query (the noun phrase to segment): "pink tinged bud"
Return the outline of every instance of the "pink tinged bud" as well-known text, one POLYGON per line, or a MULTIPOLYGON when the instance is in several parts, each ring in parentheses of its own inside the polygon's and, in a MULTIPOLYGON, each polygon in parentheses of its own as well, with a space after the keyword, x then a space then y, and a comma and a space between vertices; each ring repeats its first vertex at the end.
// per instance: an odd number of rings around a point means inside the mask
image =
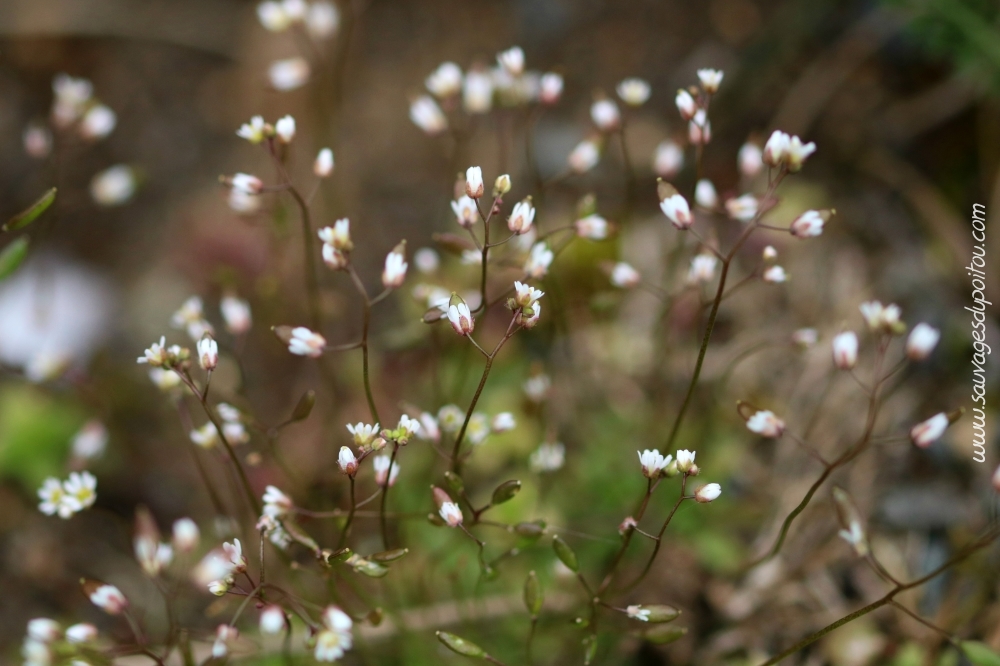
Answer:
POLYGON ((197 548, 200 538, 200 533, 196 523, 189 518, 182 518, 174 522, 172 530, 172 543, 174 548, 179 552, 190 552, 197 548))
POLYGON ((638 285, 641 281, 641 276, 632 266, 624 262, 617 262, 611 270, 610 280, 613 285, 619 288, 630 289, 638 285))
POLYGON ((856 364, 858 352, 858 339, 855 333, 850 331, 846 331, 839 334, 832 339, 832 346, 834 363, 839 369, 846 370, 852 369, 856 364))
POLYGON ((785 428, 785 423, 772 412, 768 410, 762 410, 755 413, 747 420, 746 425, 749 430, 766 438, 777 438, 781 436, 785 428))
POLYGON ((609 224, 606 219, 598 215, 594 214, 577 220, 574 224, 578 236, 592 240, 604 240, 608 237, 609 224))
POLYGON ((401 243, 391 252, 387 255, 382 276, 382 281, 385 288, 398 288, 404 282, 406 274, 408 268, 408 264, 405 260, 404 251, 405 246, 401 243))
POLYGON ((324 178, 328 177, 334 172, 334 156, 331 148, 322 148, 319 152, 315 160, 313 169, 314 173, 317 177, 324 178))
POLYGON ((475 323, 467 303, 463 301, 456 304, 449 305, 447 316, 455 332, 460 335, 468 335, 473 332, 475 323))
POLYGON ((668 140, 662 142, 657 146, 654 154, 653 167, 653 171, 659 176, 663 178, 672 178, 682 169, 684 162, 684 155, 683 151, 679 145, 673 141, 668 140))
POLYGON ((311 69, 308 62, 300 57, 274 61, 268 69, 268 77, 273 88, 280 91, 287 91, 301 87, 310 79, 311 69))
POLYGON ((531 329, 537 324, 540 318, 541 307, 541 303, 535 302, 530 306, 521 310, 516 317, 516 323, 520 326, 526 329, 531 329))
POLYGON ((641 78, 627 78, 619 83, 616 90, 620 98, 628 105, 637 107, 642 105, 649 99, 650 93, 650 84, 641 78))
POLYGON ((481 168, 477 166, 473 166, 468 168, 466 172, 466 185, 465 189, 466 195, 473 199, 477 199, 483 196, 484 192, 484 185, 481 168))
POLYGON ((623 535, 635 528, 637 526, 637 522, 632 516, 628 516, 621 522, 618 528, 619 535, 623 535))
POLYGON ((694 99, 688 91, 684 89, 679 89, 675 99, 675 103, 682 118, 686 121, 690 121, 698 110, 697 104, 694 99))
POLYGON ((425 85, 430 92, 441 100, 452 96, 458 93, 462 87, 462 70, 458 65, 452 62, 444 62, 428 76, 425 81, 425 85))
POLYGON ((525 61, 525 56, 523 51, 518 45, 501 52, 497 55, 497 60, 501 67, 505 70, 512 76, 517 77, 521 75, 524 71, 525 61))
POLYGON ((731 218, 743 222, 747 222, 753 219, 756 215, 758 211, 759 202, 753 195, 745 194, 739 197, 730 199, 725 204, 727 213, 731 218))
POLYGON ((926 359, 936 346, 940 338, 940 332, 932 327, 925 323, 919 323, 911 332, 907 340, 906 347, 907 356, 912 360, 919 361, 926 359))
POLYGON ((302 356, 308 356, 314 358, 321 356, 326 345, 326 339, 321 335, 316 333, 305 327, 296 327, 291 330, 289 339, 287 343, 290 353, 302 356))
POLYGON ((753 143, 748 142, 742 146, 738 154, 738 166, 741 174, 748 178, 752 178, 760 172, 764 166, 763 161, 763 153, 760 147, 753 143))
POLYGON ((261 613, 259 626, 262 634, 269 634, 271 635, 278 634, 284 631, 286 627, 286 619, 284 611, 280 606, 274 605, 269 605, 263 609, 261 613))
POLYGON ((200 363, 202 368, 208 371, 213 370, 218 364, 219 359, 218 346, 217 342, 206 333, 197 344, 197 349, 200 363))
POLYGON ((942 412, 925 421, 918 424, 911 429, 910 436, 915 445, 921 448, 926 448, 939 439, 943 435, 949 424, 949 420, 948 415, 942 412))
POLYGON ((29 157, 40 159, 47 157, 50 154, 52 146, 52 139, 51 132, 45 127, 38 125, 30 125, 25 130, 23 136, 23 144, 25 152, 29 157))
POLYGON ((709 483, 698 488, 695 492, 695 498, 698 503, 708 503, 713 501, 721 495, 721 486, 717 483, 709 483))
POLYGON ((789 135, 779 130, 775 130, 769 138, 765 145, 762 155, 763 163, 771 167, 776 167, 785 161, 787 154, 790 139, 789 135))
POLYGON ((231 179, 231 186, 236 189, 248 194, 259 194, 263 188, 263 182, 258 178, 252 175, 241 173, 236 173, 231 179))
POLYGON ((346 446, 341 446, 338 457, 338 464, 342 472, 350 476, 353 476, 357 472, 358 466, 357 460, 352 450, 346 446))
POLYGON ((697 182, 695 190, 695 200, 698 205, 707 209, 714 209, 718 204, 718 197, 716 189, 711 181, 707 179, 702 179, 697 182))
POLYGON ((774 247, 769 245, 765 247, 762 253, 762 258, 766 261, 771 261, 775 260, 778 256, 778 252, 774 247))
POLYGON ((94 625, 86 623, 78 623, 67 628, 65 634, 67 642, 74 644, 88 643, 96 639, 98 634, 98 630, 94 625))
POLYGON ((288 114, 277 121, 275 125, 275 134, 282 143, 288 144, 292 142, 296 133, 296 123, 293 117, 288 114))
POLYGON ((124 595, 117 587, 107 584, 97 585, 88 595, 90 600, 93 604, 107 613, 113 615, 119 615, 128 605, 128 601, 124 595))
POLYGON ((558 101, 561 95, 563 88, 563 77, 556 73, 549 72, 541 76, 539 98, 543 104, 551 105, 558 101))
POLYGON ((583 173, 588 171, 594 167, 598 163, 600 156, 600 151, 598 146, 593 140, 584 140, 579 143, 570 154, 568 158, 568 163, 571 170, 577 173, 583 173))
POLYGON ((659 203, 662 211, 676 228, 683 230, 690 228, 694 221, 687 201, 683 196, 678 193, 664 199, 659 203))
POLYGON ((463 522, 463 515, 459 506, 452 502, 444 502, 439 509, 439 514, 449 527, 456 527, 463 522))
POLYGON ((808 210, 803 213, 792 222, 789 228, 790 233, 799 238, 806 238, 818 236, 822 234, 823 228, 828 215, 816 210, 808 210))
POLYGON ((508 227, 511 232, 519 235, 527 232, 532 226, 535 215, 535 210, 529 197, 515 205, 508 221, 508 227))
POLYGON ((782 283, 787 281, 788 276, 782 266, 772 266, 765 270, 762 277, 765 282, 772 283, 782 283))
POLYGON ((448 124, 447 119, 435 101, 429 95, 424 95, 411 102, 410 111, 410 117, 411 121, 427 134, 432 135, 439 134, 448 128, 448 124))
POLYGON ((591 118, 595 125, 602 131, 607 132, 615 130, 619 126, 621 118, 619 109, 616 104, 610 99, 600 99, 593 103, 590 110, 591 118))
POLYGON ((688 137, 690 142, 695 145, 701 145, 708 144, 711 140, 711 124, 704 109, 699 109, 690 121, 688 125, 688 137))

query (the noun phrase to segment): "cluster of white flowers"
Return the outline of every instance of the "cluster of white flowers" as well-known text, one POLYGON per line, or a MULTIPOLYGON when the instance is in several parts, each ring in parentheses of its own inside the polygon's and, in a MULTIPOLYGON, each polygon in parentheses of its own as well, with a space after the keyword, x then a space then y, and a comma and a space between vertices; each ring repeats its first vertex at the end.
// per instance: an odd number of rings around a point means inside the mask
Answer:
POLYGON ((273 32, 282 32, 298 26, 303 27, 309 36, 316 40, 325 40, 336 34, 340 23, 339 10, 335 4, 326 0, 317 0, 310 2, 303 0, 262 1, 257 7, 258 19, 264 28, 273 32))
POLYGON ((336 221, 333 227, 324 227, 318 231, 318 236, 323 243, 322 250, 322 257, 327 266, 333 270, 343 270, 347 268, 349 254, 353 247, 353 243, 350 234, 350 221, 346 217, 336 221))
POLYGON ((346 652, 351 649, 353 642, 352 628, 353 624, 352 618, 336 606, 328 606, 322 613, 322 628, 316 636, 316 642, 314 656, 317 661, 324 662, 333 662, 342 658, 346 652))
POLYGON ((37 493, 41 501, 38 508, 43 513, 47 515, 57 515, 61 518, 68 519, 73 515, 92 506, 96 500, 96 491, 97 479, 89 472, 71 472, 67 480, 61 481, 54 477, 46 478, 37 493))
MULTIPOLYGON (((64 631, 59 623, 49 618, 35 618, 28 622, 21 652, 24 666, 48 666, 58 662, 61 656, 65 656, 65 649, 57 649, 56 644, 62 641, 72 650, 72 656, 85 657, 80 649, 95 641, 98 635, 98 630, 93 624, 80 623, 69 626, 64 631)), ((75 666, 86 662, 74 659, 71 663, 75 666)))

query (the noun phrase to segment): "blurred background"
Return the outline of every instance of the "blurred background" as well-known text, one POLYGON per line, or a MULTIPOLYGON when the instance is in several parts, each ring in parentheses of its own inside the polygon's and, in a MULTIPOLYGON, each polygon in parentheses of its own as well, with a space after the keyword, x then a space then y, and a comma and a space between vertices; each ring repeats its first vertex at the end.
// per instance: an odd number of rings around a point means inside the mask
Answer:
MULTIPOLYGON (((93 620, 112 636, 129 634, 90 606, 76 583, 83 575, 116 582, 162 631, 162 601, 134 563, 130 541, 135 506, 148 505, 164 530, 181 515, 195 517, 209 546, 232 532, 199 481, 184 420, 134 360, 152 340, 185 341, 167 323, 188 296, 199 293, 216 323, 219 297, 234 290, 253 306, 254 328, 242 341, 229 340, 212 389, 266 425, 282 422, 306 389, 318 390, 316 412, 280 437, 282 466, 271 459, 268 438, 255 435, 244 451, 255 488, 274 482, 314 508, 344 506, 345 487, 334 466, 345 423, 368 419, 356 353, 314 363, 289 356, 268 328, 307 323, 299 221, 290 200, 272 196, 254 213, 233 211, 219 175, 244 172, 276 178, 266 154, 234 135, 252 115, 296 117, 299 131, 287 157, 291 176, 311 191, 315 151, 331 146, 337 167, 314 198, 314 227, 350 217, 361 277, 377 286, 384 256, 403 237, 411 251, 434 244, 433 233, 457 231, 449 206, 456 172, 481 164, 488 183, 501 172, 513 175, 513 203, 563 171, 569 151, 590 134, 589 103, 631 75, 650 81, 652 98, 626 117, 634 189, 627 186, 619 152, 610 148, 594 171, 556 182, 540 201, 539 224, 551 229, 573 221, 578 200, 589 192, 621 231, 611 242, 573 244, 544 283, 551 319, 502 353, 483 401, 486 412, 513 411, 520 425, 481 448, 468 473, 484 494, 503 478, 523 478, 526 489, 504 512, 505 520, 539 519, 600 538, 567 538, 594 570, 615 550, 617 525, 643 491, 633 451, 661 444, 685 390, 702 324, 697 300, 682 304, 660 323, 650 294, 615 292, 596 265, 620 257, 665 284, 659 244, 674 235, 657 207, 653 161, 657 144, 686 133, 672 100, 702 66, 725 70, 724 83, 711 108, 713 136, 702 168, 724 199, 744 191, 735 158, 741 145, 781 128, 819 146, 804 172, 784 185, 777 224, 812 206, 838 210, 823 237, 807 243, 759 235, 746 254, 773 243, 792 279, 787 288, 752 284, 723 308, 699 393, 679 445, 698 450, 705 477, 723 483, 723 500, 681 511, 642 600, 682 607, 689 635, 665 648, 631 638, 603 641, 598 664, 748 664, 860 605, 881 583, 839 543, 827 489, 792 534, 779 570, 748 577, 743 565, 773 542, 776 527, 819 472, 794 445, 753 442, 732 406, 738 398, 768 406, 801 429, 826 378, 829 338, 844 326, 859 328, 858 303, 872 298, 900 303, 908 324, 926 320, 944 333, 930 361, 910 369, 886 406, 881 429, 898 434, 932 414, 969 405, 968 264, 972 203, 986 205, 989 266, 1000 248, 1000 5, 989 0, 807 1, 341 1, 335 33, 324 39, 263 29, 253 2, 222 0, 3 0, 0 11, 0 217, 6 220, 56 185, 57 203, 32 227, 29 259, 0 289, 0 653, 15 661, 27 618, 42 616, 93 620), (539 115, 511 107, 471 120, 455 136, 429 137, 409 120, 409 106, 441 61, 492 66, 497 52, 515 44, 524 48, 529 69, 562 73, 563 98, 539 115), (44 478, 83 465, 70 451, 74 435, 93 418, 109 432, 107 451, 87 465, 99 478, 97 507, 66 522, 38 513, 35 492, 44 478), (49 151, 31 150, 30 129, 49 126, 54 78, 61 73, 92 80, 94 95, 118 116, 114 132, 98 141, 56 132, 49 151), (271 62, 295 56, 313 65, 309 84, 282 92, 267 77, 271 62), (566 467, 550 476, 528 472, 528 456, 544 440, 566 444, 566 467), (545 409, 524 398, 522 384, 539 371, 553 378, 545 409), (806 325, 820 329, 820 345, 801 354, 782 342, 806 325), (94 177, 119 164, 129 167, 126 185, 94 177), (523 145, 528 130, 534 138, 532 163, 523 145)), ((994 439, 984 466, 972 462, 968 418, 926 452, 898 438, 872 449, 836 482, 848 488, 884 540, 885 558, 914 577, 935 567, 992 514, 988 478, 996 464, 994 439)), ((418 322, 425 308, 408 294, 418 281, 474 290, 478 269, 448 258, 433 278, 419 275, 375 312, 376 397, 389 413, 467 403, 480 373, 480 357, 418 322)), ((569 627, 578 591, 554 570, 549 547, 530 547, 500 582, 477 585, 471 546, 425 524, 395 525, 400 541, 431 544, 395 588, 372 587, 381 603, 417 609, 478 595, 516 597, 525 571, 535 567, 561 609, 542 621, 536 654, 547 663, 579 663, 579 633, 569 627)), ((807 664, 959 664, 939 635, 890 612, 850 625, 801 657, 807 664)), ((996 552, 911 596, 911 605, 950 630, 1000 647, 996 552)), ((365 641, 348 663, 452 663, 432 638, 433 623, 365 641)), ((360 334, 359 301, 342 275, 322 271, 324 335, 334 345, 360 334)), ((865 397, 850 380, 833 385, 816 429, 821 445, 832 447, 858 430, 865 397)), ((527 620, 503 606, 489 622, 466 617, 457 627, 516 664, 527 620)), ((436 457, 425 450, 403 458, 396 510, 427 512, 436 457)), ((210 635, 223 611, 208 595, 190 593, 180 608, 193 626, 210 635)), ((696 178, 690 162, 673 181, 686 193, 696 178)), ((481 322, 484 337, 500 335, 506 321, 481 322)), ((988 292, 1000 298, 1000 271, 988 271, 988 292)), ((318 539, 336 540, 332 526, 309 525, 318 539)), ((989 432, 996 432, 995 399, 990 397, 989 432)), ((987 341, 997 347, 994 305, 987 341)), ((989 387, 997 391, 995 363, 989 363, 989 387)))

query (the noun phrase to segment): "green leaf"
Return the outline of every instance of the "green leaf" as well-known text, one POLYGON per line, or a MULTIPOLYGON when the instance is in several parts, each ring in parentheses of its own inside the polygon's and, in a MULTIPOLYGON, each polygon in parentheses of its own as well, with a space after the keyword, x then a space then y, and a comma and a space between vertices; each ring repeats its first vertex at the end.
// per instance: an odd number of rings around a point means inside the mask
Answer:
POLYGON ((971 663, 975 666, 1000 666, 1000 656, 988 646, 983 643, 975 641, 964 641, 960 643, 962 650, 971 663))
POLYGON ((437 631, 436 635, 440 642, 453 651, 461 655, 473 658, 482 659, 486 659, 486 652, 477 645, 449 632, 437 631))
POLYGON ((27 255, 29 240, 27 236, 20 236, 0 251, 0 281, 4 280, 12 274, 21 264, 27 255))
POLYGON ((533 619, 537 617, 543 605, 543 596, 537 576, 535 572, 531 571, 529 573, 524 586, 524 601, 527 608, 533 619))
POLYGON ((56 199, 57 188, 53 187, 27 209, 19 214, 11 218, 7 223, 0 227, 0 231, 13 231, 24 227, 30 224, 45 212, 56 199))
POLYGON ((494 506, 502 504, 510 500, 517 495, 521 488, 521 482, 518 480, 510 480, 501 484, 494 490, 491 501, 494 506))
POLYGON ((557 556, 568 568, 574 572, 578 572, 579 568, 577 556, 571 548, 557 535, 553 537, 553 547, 557 556))

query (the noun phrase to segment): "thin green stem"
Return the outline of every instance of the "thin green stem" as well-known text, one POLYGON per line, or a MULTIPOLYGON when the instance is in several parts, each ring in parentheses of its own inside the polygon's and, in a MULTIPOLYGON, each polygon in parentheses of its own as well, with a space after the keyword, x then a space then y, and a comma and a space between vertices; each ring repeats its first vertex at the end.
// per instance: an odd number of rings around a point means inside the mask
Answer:
POLYGON ((389 550, 389 545, 386 512, 387 504, 387 498, 390 486, 390 480, 392 477, 392 468, 395 463, 399 448, 399 444, 394 442, 386 477, 385 484, 382 489, 379 515, 382 540, 384 550, 389 550))

